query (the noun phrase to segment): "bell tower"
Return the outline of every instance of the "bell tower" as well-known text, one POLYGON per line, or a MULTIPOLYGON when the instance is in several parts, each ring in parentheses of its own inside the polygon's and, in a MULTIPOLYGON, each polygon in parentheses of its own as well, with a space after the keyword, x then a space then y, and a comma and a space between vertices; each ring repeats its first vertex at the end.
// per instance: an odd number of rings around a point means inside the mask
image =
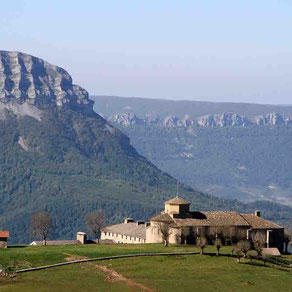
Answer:
POLYGON ((185 200, 178 196, 176 196, 176 197, 165 202, 165 208, 164 213, 167 213, 171 215, 176 215, 180 217, 183 217, 187 215, 188 212, 189 214, 189 207, 191 203, 185 200))

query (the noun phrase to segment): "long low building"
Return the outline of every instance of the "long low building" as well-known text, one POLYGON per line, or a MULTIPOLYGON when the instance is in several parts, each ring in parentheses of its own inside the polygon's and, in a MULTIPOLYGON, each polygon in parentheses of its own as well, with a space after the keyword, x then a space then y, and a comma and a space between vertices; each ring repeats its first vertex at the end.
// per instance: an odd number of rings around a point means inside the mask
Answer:
MULTIPOLYGON (((69 245, 77 245, 86 244, 88 240, 87 241, 87 237, 86 233, 82 232, 77 232, 76 236, 76 240, 46 240, 45 244, 48 246, 52 246, 69 245)), ((30 243, 30 245, 35 246, 39 246, 44 245, 44 241, 34 241, 30 243)))
POLYGON ((155 216, 150 219, 150 225, 146 231, 146 243, 157 243, 163 241, 161 229, 162 225, 167 225, 169 229, 169 243, 195 243, 200 234, 210 234, 211 232, 228 233, 230 238, 232 237, 236 240, 245 239, 253 240, 259 234, 266 243, 266 247, 277 247, 282 253, 284 242, 284 228, 273 222, 264 219, 260 217, 260 211, 257 211, 253 214, 241 214, 235 211, 226 211, 192 212, 189 211, 190 202, 178 197, 165 202, 165 208, 163 212, 155 216))
POLYGON ((109 226, 103 229, 101 235, 101 240, 110 240, 115 243, 121 243, 134 244, 145 243, 146 241, 146 228, 148 224, 143 221, 139 221, 135 222, 130 218, 126 218, 124 222, 120 224, 109 226))
POLYGON ((242 239, 246 239, 253 240, 260 237, 262 241, 265 241, 265 246, 269 248, 274 247, 278 248, 281 252, 283 251, 284 237, 284 228, 273 222, 261 218, 260 211, 257 211, 253 214, 241 214, 235 211, 203 211, 189 212, 190 203, 179 196, 165 202, 164 211, 150 219, 150 223, 146 223, 142 221, 135 222, 130 218, 125 219, 124 223, 110 226, 103 229, 101 235, 101 240, 110 240, 114 243, 159 243, 163 242, 162 230, 164 225, 169 228, 169 243, 178 244, 184 243, 191 244, 195 244, 198 238, 203 234, 207 237, 211 235, 216 237, 220 235, 230 239, 230 242, 235 243, 242 239))

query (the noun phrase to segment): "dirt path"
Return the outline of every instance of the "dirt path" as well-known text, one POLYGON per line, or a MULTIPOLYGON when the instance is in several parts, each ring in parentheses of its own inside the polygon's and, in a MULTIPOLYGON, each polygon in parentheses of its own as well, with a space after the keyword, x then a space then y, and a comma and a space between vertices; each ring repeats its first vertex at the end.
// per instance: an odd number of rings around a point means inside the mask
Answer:
MULTIPOLYGON (((105 273, 106 273, 106 281, 111 282, 109 283, 119 282, 119 281, 123 282, 128 286, 136 287, 141 289, 142 291, 153 292, 155 292, 154 291, 143 285, 130 279, 126 278, 112 269, 109 268, 105 266, 102 266, 91 263, 87 263, 87 265, 91 265, 90 266, 100 270, 105 273)), ((66 257, 65 260, 71 262, 69 261, 74 261, 78 260, 87 259, 87 257, 84 257, 76 255, 65 253, 70 257, 66 257)))
POLYGON ((96 265, 91 263, 88 265, 91 265, 100 270, 106 273, 106 280, 111 283, 115 282, 119 282, 119 281, 123 282, 128 286, 136 287, 142 290, 142 291, 153 292, 155 291, 139 283, 134 281, 127 278, 126 278, 112 269, 109 268, 105 266, 96 265))

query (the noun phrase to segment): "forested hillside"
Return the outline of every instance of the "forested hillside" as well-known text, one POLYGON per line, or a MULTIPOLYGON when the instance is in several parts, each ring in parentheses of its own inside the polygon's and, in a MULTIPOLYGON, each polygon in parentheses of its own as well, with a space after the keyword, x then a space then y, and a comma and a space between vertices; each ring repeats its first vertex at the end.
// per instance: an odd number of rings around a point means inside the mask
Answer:
POLYGON ((137 148, 140 153, 146 157, 161 169, 166 171, 181 181, 196 188, 224 197, 235 198, 248 202, 263 199, 281 202, 285 204, 292 204, 292 126, 261 127, 235 128, 194 128, 190 131, 182 128, 173 128, 146 126, 121 127, 125 133, 131 137, 132 144, 137 148))
MULTIPOLYGON (((108 223, 114 223, 119 222, 129 215, 137 219, 147 219, 153 214, 161 211, 165 200, 175 195, 176 181, 140 156, 129 143, 128 138, 115 129, 109 127, 103 119, 98 116, 86 116, 70 110, 65 111, 56 109, 43 114, 42 122, 28 116, 18 120, 15 116, 8 116, 5 121, 0 121, 0 134, 1 138, 0 149, 0 171, 2 175, 0 188, 1 206, 0 204, 1 225, 10 230, 12 243, 29 241, 29 223, 31 215, 36 212, 42 210, 52 214, 55 226, 53 238, 73 238, 77 230, 84 230, 84 216, 89 212, 96 209, 106 209, 108 223)), ((247 205, 231 200, 222 200, 194 190, 182 185, 179 194, 192 202, 193 210, 229 210, 234 209, 246 212, 251 212, 257 208, 263 209, 263 216, 281 222, 289 221, 291 208, 273 204, 264 206, 262 203, 247 205)))

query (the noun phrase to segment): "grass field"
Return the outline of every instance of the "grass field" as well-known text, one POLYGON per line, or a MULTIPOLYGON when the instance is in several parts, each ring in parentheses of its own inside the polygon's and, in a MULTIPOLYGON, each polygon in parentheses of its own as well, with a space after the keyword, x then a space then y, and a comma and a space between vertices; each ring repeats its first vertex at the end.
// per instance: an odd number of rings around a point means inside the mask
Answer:
MULTIPOLYGON (((230 247, 223 247, 221 251, 225 256, 216 257, 214 247, 206 247, 206 255, 170 256, 119 259, 99 262, 76 264, 44 270, 19 274, 15 277, 0 277, 0 291, 85 291, 85 289, 96 291, 193 291, 199 289, 204 291, 292 291, 292 269, 284 268, 270 264, 266 267, 260 262, 244 259, 239 265, 235 258, 230 257, 230 247)), ((152 245, 93 245, 75 246, 19 247, 4 249, 0 249, 0 264, 6 268, 10 265, 18 268, 33 267, 61 262, 76 259, 101 257, 115 255, 151 252, 173 252, 198 251, 195 246, 171 246, 167 248, 160 244, 152 245)), ((286 257, 292 261, 292 256, 286 257)))

